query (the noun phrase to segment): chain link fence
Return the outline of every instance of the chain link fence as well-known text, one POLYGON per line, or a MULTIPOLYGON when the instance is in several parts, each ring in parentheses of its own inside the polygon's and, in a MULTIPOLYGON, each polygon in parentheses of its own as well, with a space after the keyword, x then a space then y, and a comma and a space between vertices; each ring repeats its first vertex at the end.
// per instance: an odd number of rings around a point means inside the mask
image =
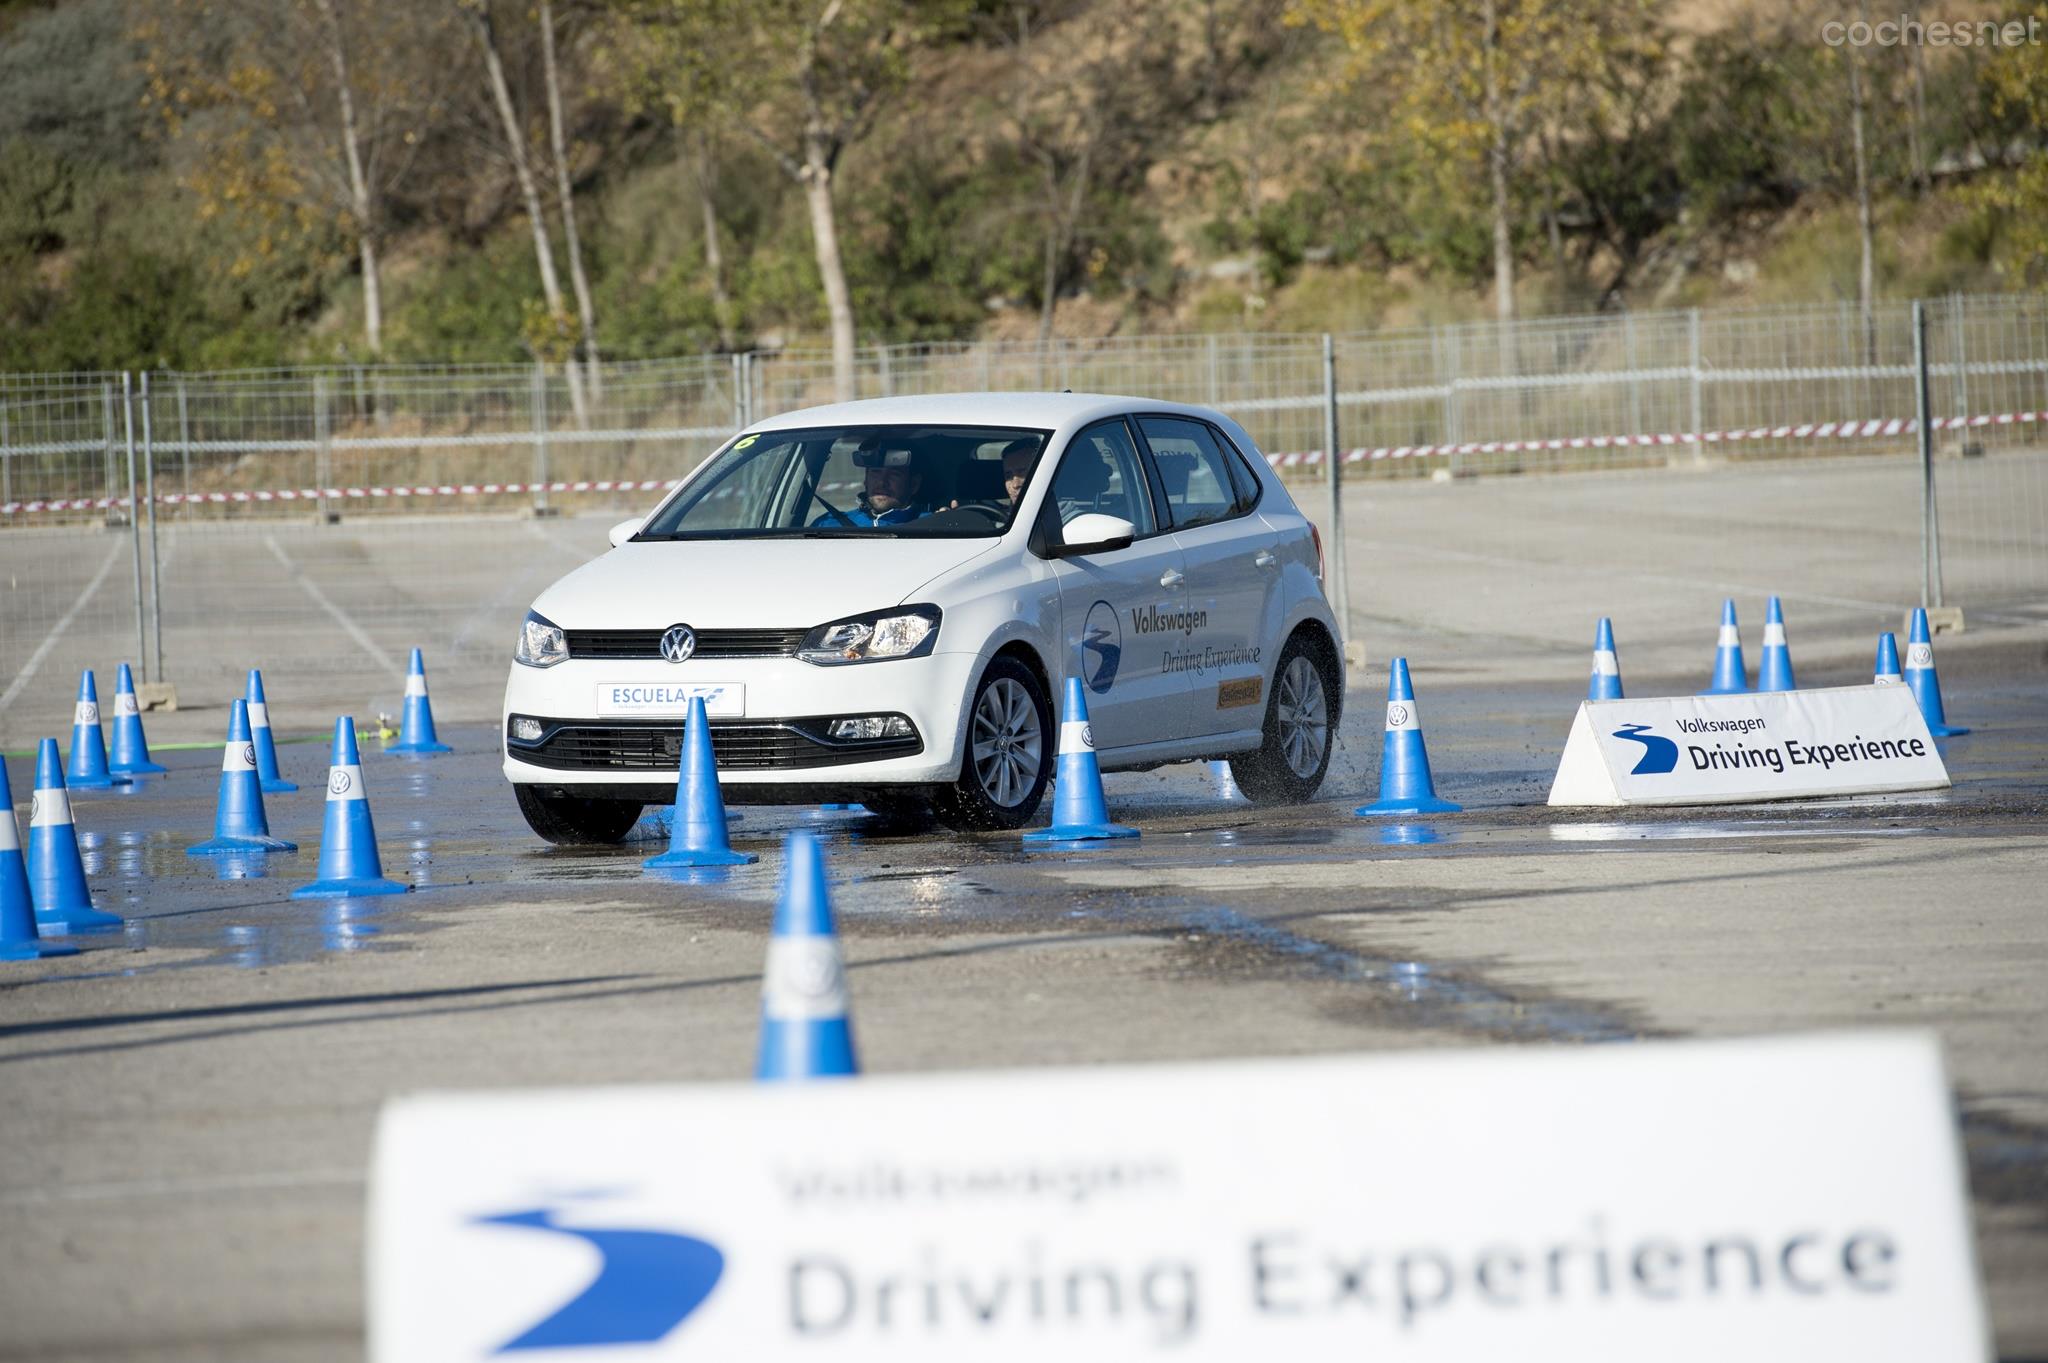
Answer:
MULTIPOLYGON (((71 665, 68 640, 92 638, 175 680, 205 665, 223 619, 251 629, 314 618, 368 635, 457 584, 462 608, 434 606, 416 629, 460 656, 497 657, 504 645, 478 612, 516 617, 519 596, 603 542, 547 529, 557 513, 638 512, 745 423, 834 398, 830 353, 785 351, 603 365, 579 422, 560 371, 539 366, 351 366, 209 373, 0 375, 0 718, 41 670, 45 689, 71 665), (366 594, 352 575, 370 557, 405 569, 366 594), (507 529, 506 517, 537 515, 542 525, 507 529)), ((1764 556, 1824 580, 1843 547, 1827 508, 1853 500, 1884 544, 1858 554, 1853 596, 1908 603, 1922 596, 1922 468, 1917 451, 1914 304, 1886 303, 1865 320, 1853 305, 1571 317, 1339 335, 1326 382, 1322 336, 1250 334, 867 347, 854 376, 860 397, 975 390, 1096 390, 1212 405, 1240 419, 1326 525, 1327 436, 1333 412, 1347 497, 1344 537, 1363 609, 1371 606, 1369 559, 1398 484, 1412 500, 1482 481, 1497 515, 1526 508, 1526 554, 1628 574, 1609 533, 1620 518, 1668 524, 1700 545, 1701 572, 1731 572, 1764 556)), ((1927 303, 1926 365, 1942 574, 1931 582, 1933 601, 2026 610, 2048 603, 2048 297, 1954 296, 1927 303)), ((395 637, 362 651, 379 677, 400 647, 395 637)), ((1492 552, 1475 520, 1465 552, 1492 552)), ((1503 567, 1496 590, 1513 594, 1518 574, 1503 567)))

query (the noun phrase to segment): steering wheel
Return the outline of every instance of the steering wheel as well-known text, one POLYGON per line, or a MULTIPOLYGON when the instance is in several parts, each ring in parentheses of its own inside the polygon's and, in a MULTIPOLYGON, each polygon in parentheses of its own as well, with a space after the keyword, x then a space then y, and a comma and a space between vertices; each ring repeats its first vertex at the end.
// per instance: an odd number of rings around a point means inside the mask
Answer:
POLYGON ((973 513, 984 518, 991 524, 999 525, 1008 519, 1009 511, 1007 506, 1000 506, 986 502, 963 502, 959 506, 946 509, 973 513))

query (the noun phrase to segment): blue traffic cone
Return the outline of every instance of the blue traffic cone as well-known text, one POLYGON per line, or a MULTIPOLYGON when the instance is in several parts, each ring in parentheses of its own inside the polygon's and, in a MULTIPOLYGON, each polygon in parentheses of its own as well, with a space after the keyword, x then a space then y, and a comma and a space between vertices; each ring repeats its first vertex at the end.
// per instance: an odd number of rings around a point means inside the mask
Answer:
POLYGON ((1023 843, 1028 844, 1140 837, 1137 829, 1110 823, 1081 678, 1068 677, 1062 711, 1051 827, 1023 834, 1023 843))
POLYGON ((1903 685, 1895 637, 1890 631, 1880 634, 1873 681, 1874 685, 1903 685))
POLYGON ((1934 660, 1927 615, 1924 608, 1915 608, 1912 614, 1904 674, 1905 684, 1913 691, 1930 733, 1935 737, 1955 736, 1969 733, 1969 728, 1949 725, 1946 721, 1942 697, 1934 660))
POLYGON ((77 953, 75 947, 42 941, 39 933, 4 761, 0 761, 0 961, 29 960, 77 953))
POLYGON ((719 784, 704 698, 693 694, 689 701, 668 851, 643 862, 650 869, 743 865, 759 860, 755 855, 735 852, 730 847, 726 813, 719 784))
POLYGON ((27 871, 39 932, 60 934, 120 927, 123 919, 92 907, 56 740, 44 738, 39 747, 36 784, 32 799, 27 862, 27 871))
POLYGON ((1756 688, 1758 692, 1791 691, 1797 689, 1786 637, 1780 599, 1774 595, 1769 598, 1764 632, 1763 647, 1756 688))
POLYGON ((1716 650, 1713 678, 1709 687, 1701 695, 1743 694, 1749 691, 1746 669, 1743 658, 1734 602, 1730 599, 1724 603, 1716 650))
POLYGON ((1354 811, 1359 816, 1459 812, 1463 806, 1437 798, 1435 791, 1406 658, 1398 657, 1391 662, 1379 800, 1354 811))
POLYGON ((187 855, 199 856, 227 852, 269 851, 296 852, 297 844, 270 836, 256 766, 255 749, 247 719, 247 703, 239 698, 233 701, 219 785, 214 839, 187 848, 187 855))
POLYGON ((114 775, 110 769, 101 727, 94 675, 89 668, 82 672, 75 709, 73 733, 66 771, 66 783, 69 788, 86 789, 103 789, 132 783, 129 777, 114 775))
POLYGON ((320 855, 315 881, 292 891, 292 898, 373 896, 406 893, 410 887, 383 877, 367 798, 353 720, 345 716, 336 720, 320 855))
POLYGON ((163 774, 167 768, 152 761, 140 716, 140 710, 129 665, 123 662, 118 669, 110 770, 115 774, 163 774))
POLYGON ((451 748, 438 741, 432 712, 421 650, 415 646, 411 651, 408 674, 406 679, 400 741, 387 747, 386 752, 425 754, 449 752, 451 748))
POLYGON ((786 837, 783 881, 775 910, 763 984, 762 1028, 756 1075, 761 1080, 786 1080, 855 1075, 858 1069, 850 1027, 848 990, 829 897, 823 854, 814 835, 800 829, 786 837))
POLYGON ((298 791, 298 785, 283 778, 279 767, 272 730, 268 718, 265 691, 260 669, 251 668, 248 673, 246 701, 253 745, 255 750, 259 783, 263 792, 268 794, 298 791))
POLYGON ((1592 668, 1587 696, 1588 700, 1624 699, 1624 692, 1610 619, 1603 616, 1598 623, 1594 648, 1592 668))

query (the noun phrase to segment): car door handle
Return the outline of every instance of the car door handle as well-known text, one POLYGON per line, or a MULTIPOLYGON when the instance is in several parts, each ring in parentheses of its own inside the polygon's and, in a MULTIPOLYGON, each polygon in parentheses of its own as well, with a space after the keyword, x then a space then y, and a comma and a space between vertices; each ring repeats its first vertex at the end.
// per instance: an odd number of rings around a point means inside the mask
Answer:
POLYGON ((1276 555, 1267 550, 1261 550, 1255 556, 1253 561, 1256 566, 1262 569, 1274 567, 1279 561, 1276 555))
POLYGON ((1179 587, 1185 579, 1183 573, 1175 569, 1168 569, 1159 579, 1160 587, 1167 589, 1171 589, 1179 587))

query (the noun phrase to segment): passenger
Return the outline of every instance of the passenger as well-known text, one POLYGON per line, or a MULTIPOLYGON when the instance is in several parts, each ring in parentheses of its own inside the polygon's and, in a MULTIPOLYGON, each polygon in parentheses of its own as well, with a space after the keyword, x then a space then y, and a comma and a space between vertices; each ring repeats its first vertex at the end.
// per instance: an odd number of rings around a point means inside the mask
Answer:
POLYGON ((923 474, 915 467, 909 450, 859 450, 854 459, 866 470, 858 508, 850 511, 827 511, 811 522, 814 527, 836 524, 862 528, 898 526, 930 514, 931 509, 914 501, 923 484, 923 474))
POLYGON ((1002 456, 1005 495, 1008 510, 1014 513, 1020 501, 1038 446, 1036 438, 1018 438, 1003 449, 1002 456))

